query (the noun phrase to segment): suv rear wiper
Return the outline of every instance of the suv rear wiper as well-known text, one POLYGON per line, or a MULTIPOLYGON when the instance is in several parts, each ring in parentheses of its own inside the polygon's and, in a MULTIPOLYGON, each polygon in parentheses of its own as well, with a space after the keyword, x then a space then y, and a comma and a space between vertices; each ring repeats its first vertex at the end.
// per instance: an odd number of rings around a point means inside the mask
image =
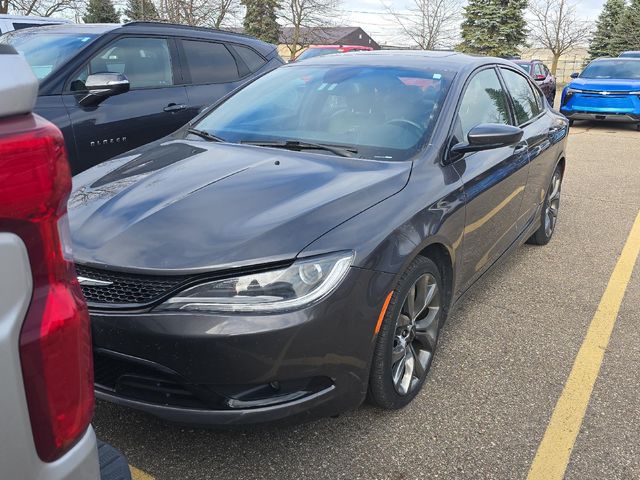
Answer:
POLYGON ((328 151, 338 156, 345 157, 352 157, 359 151, 352 147, 342 147, 316 143, 309 142, 288 140, 289 141, 242 141, 239 143, 257 146, 288 149, 296 151, 307 150, 323 150, 328 151))
POLYGON ((227 141, 222 138, 203 130, 201 130, 194 128, 190 128, 186 131, 189 133, 200 137, 208 141, 215 142, 223 142, 227 141))

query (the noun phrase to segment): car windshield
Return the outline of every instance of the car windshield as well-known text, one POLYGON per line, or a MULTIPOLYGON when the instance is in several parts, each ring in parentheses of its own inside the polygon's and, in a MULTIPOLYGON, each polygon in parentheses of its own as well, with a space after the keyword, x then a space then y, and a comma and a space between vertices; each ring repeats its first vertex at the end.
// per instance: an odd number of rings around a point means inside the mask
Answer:
POLYGON ((300 55, 297 59, 298 61, 319 56, 339 53, 338 48, 309 48, 300 55))
MULTIPOLYGON (((342 66, 310 66, 293 64, 276 70, 248 85, 201 119, 195 127, 230 142, 304 142, 348 148, 359 158, 403 160, 413 156, 429 139, 454 74, 442 69, 413 69, 346 65, 342 66)), ((327 150, 318 153, 332 154, 327 150)))
POLYGON ((619 55, 620 57, 627 58, 640 58, 640 51, 630 51, 628 52, 624 52, 619 55))
POLYGON ((604 60, 590 63, 580 76, 581 78, 594 79, 640 79, 640 61, 636 60, 604 60))
POLYGON ((528 63, 518 63, 517 65, 522 69, 528 74, 531 72, 531 68, 532 64, 528 63))
POLYGON ((88 45, 96 36, 95 34, 79 33, 72 34, 54 33, 44 33, 37 29, 32 29, 8 32, 0 38, 0 43, 12 45, 18 52, 24 56, 38 79, 43 81, 50 73, 63 64, 77 52, 88 45))

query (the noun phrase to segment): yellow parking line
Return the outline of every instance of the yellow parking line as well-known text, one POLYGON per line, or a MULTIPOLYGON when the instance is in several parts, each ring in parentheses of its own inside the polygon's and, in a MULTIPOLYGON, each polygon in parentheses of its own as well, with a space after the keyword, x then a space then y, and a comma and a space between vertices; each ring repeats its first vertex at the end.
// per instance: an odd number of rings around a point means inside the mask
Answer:
POLYGON ((130 470, 131 472, 132 480, 155 480, 154 477, 133 466, 129 465, 130 470))
POLYGON ((553 412, 528 474, 528 480, 559 480, 563 478, 592 393, 615 322, 636 261, 640 252, 640 212, 639 212, 619 258, 575 360, 570 374, 553 412))

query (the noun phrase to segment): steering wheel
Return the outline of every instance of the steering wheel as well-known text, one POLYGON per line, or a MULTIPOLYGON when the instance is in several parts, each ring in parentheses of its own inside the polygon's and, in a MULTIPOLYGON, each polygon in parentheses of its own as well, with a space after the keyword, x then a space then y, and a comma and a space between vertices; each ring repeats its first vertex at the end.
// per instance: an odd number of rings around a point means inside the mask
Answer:
POLYGON ((401 118, 392 119, 385 122, 385 125, 397 125, 403 127, 409 126, 415 129, 420 137, 424 132, 424 128, 417 123, 407 119, 401 118))

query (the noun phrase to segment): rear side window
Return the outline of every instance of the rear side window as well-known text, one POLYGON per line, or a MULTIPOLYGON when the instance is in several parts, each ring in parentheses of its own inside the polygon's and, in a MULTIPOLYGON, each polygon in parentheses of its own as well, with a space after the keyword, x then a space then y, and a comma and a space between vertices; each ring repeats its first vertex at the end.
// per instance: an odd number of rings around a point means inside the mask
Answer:
POLYGON ((466 140, 469 132, 476 126, 485 123, 511 124, 507 96, 502 86, 494 69, 488 69, 482 71, 475 75, 469 83, 462 99, 458 115, 461 129, 462 139, 466 140))
POLYGON ((533 74, 540 76, 546 76, 544 72, 543 66, 540 64, 536 64, 535 73, 533 74))
POLYGON ((234 45, 233 47, 237 53, 245 63, 251 72, 255 72, 261 68, 267 62, 264 58, 258 54, 253 50, 247 47, 240 46, 234 45))
POLYGON ((538 96, 534 91, 529 81, 523 76, 511 70, 505 69, 501 69, 507 88, 510 93, 514 103, 514 109, 518 125, 524 124, 538 116, 542 110, 538 96))
POLYGON ((239 74, 237 65, 234 58, 229 51, 223 44, 210 42, 183 40, 182 43, 184 49, 186 60, 191 76, 191 81, 193 84, 224 83, 233 82, 239 79, 239 74))

